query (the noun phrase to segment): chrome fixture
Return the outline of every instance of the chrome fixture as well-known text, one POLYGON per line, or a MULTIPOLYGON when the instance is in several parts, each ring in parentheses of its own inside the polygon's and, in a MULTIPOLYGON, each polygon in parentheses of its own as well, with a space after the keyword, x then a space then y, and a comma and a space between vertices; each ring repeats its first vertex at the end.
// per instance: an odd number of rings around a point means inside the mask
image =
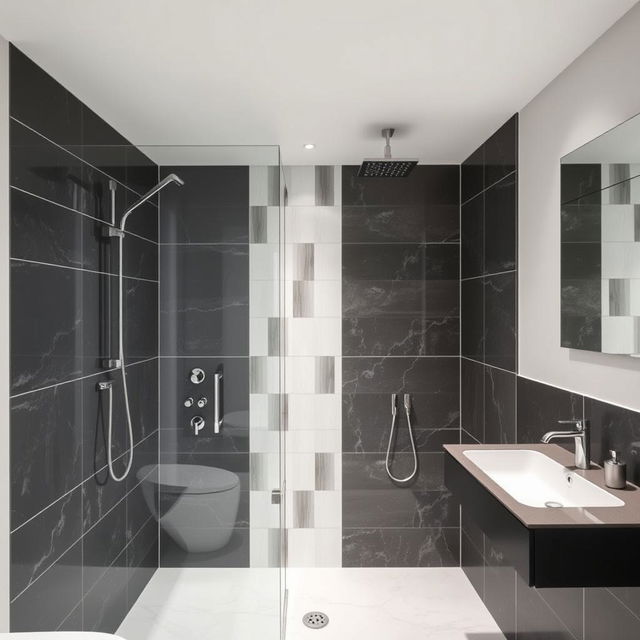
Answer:
POLYGON ((221 383, 224 376, 220 373, 216 373, 214 376, 214 433, 219 434, 222 426, 221 407, 221 383))
POLYGON ((204 428, 205 424, 205 419, 201 416, 194 416, 191 420, 191 425, 194 430, 194 435, 198 435, 200 431, 204 428))
POLYGON ((574 430, 549 431, 542 436, 541 442, 547 444, 554 440, 561 439, 573 438, 575 443, 575 466, 580 469, 590 469, 590 433, 587 421, 576 419, 571 420, 560 420, 557 424, 570 424, 575 426, 574 430))
POLYGON ((385 467, 388 475, 394 482, 401 483, 407 483, 414 479, 418 471, 418 461, 417 452, 412 429, 410 413, 411 413, 411 401, 410 394, 404 394, 403 400, 407 421, 409 436, 411 444, 413 456, 414 466, 412 473, 404 478, 399 478, 394 476, 391 470, 391 464, 390 460, 392 447, 395 435, 397 415, 397 394, 393 393, 391 397, 391 401, 392 421, 385 462, 385 467))
POLYGON ((193 368, 190 374, 190 381, 194 384, 200 384, 206 379, 206 375, 203 369, 199 368, 193 368))
MULTIPOLYGON (((127 465, 122 475, 118 476, 113 467, 111 447, 113 424, 113 411, 110 412, 108 431, 108 450, 107 454, 109 474, 114 481, 119 482, 127 477, 132 467, 134 451, 133 432, 128 393, 128 388, 125 367, 124 332, 124 298, 123 271, 124 239, 126 222, 131 213, 150 198, 170 183, 175 183, 181 186, 185 183, 175 174, 170 174, 127 209, 121 219, 119 229, 112 226, 108 226, 108 236, 117 237, 119 244, 118 289, 118 334, 119 350, 118 359, 106 361, 122 371, 123 389, 129 444, 127 465)), ((115 197, 115 182, 112 188, 111 185, 112 197, 115 197)))
POLYGON ((391 155, 390 139, 394 134, 395 128, 386 128, 381 131, 382 136, 386 142, 384 150, 384 158, 372 159, 364 159, 361 165, 358 173, 358 177, 379 177, 396 178, 405 177, 409 175, 418 162, 418 159, 393 159, 391 155))
POLYGON ((193 397, 189 397, 185 399, 184 404, 183 402, 184 407, 189 408, 193 406, 194 402, 194 398, 193 397))
POLYGON ((207 398, 205 397, 201 397, 196 403, 198 408, 204 408, 207 404, 207 398))
POLYGON ((271 492, 271 504, 276 505, 280 505, 281 503, 282 494, 280 489, 273 489, 271 492))

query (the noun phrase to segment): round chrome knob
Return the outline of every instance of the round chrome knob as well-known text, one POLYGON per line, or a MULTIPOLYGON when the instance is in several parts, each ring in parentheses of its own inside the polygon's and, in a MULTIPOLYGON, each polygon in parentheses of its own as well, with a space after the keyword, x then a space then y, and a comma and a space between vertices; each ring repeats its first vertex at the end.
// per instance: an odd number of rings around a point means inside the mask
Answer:
POLYGON ((188 397, 184 402, 184 407, 188 408, 193 406, 194 402, 194 401, 193 397, 188 397))
POLYGON ((202 383, 205 379, 206 375, 203 369, 199 368, 193 368, 190 374, 190 379, 192 383, 197 384, 202 383))
POLYGON ((201 397, 197 402, 197 406, 198 408, 202 408, 206 406, 207 402, 207 398, 203 397, 201 397))

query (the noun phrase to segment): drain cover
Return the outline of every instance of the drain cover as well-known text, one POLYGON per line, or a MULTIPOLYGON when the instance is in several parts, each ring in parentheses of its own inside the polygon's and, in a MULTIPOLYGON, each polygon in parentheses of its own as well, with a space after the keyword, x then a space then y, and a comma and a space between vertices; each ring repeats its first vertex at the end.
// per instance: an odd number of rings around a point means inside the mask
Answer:
POLYGON ((559 502, 553 501, 547 501, 546 503, 545 501, 545 506, 551 508, 562 508, 563 506, 563 504, 559 502))
POLYGON ((325 613, 317 611, 312 611, 304 615, 302 620, 304 625, 310 628, 314 629, 318 629, 323 628, 327 626, 329 622, 329 617, 325 613))

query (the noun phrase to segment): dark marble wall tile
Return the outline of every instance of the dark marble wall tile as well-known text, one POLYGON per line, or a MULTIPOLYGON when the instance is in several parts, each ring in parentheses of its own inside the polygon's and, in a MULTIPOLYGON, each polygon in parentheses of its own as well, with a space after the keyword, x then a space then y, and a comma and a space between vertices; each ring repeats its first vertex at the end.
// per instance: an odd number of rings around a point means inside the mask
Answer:
POLYGON ((89 591, 97 583, 107 570, 116 560, 126 546, 126 501, 122 500, 114 507, 89 530, 84 535, 82 540, 83 546, 83 582, 85 593, 89 591))
POLYGON ((607 589, 591 589, 585 589, 585 631, 584 640, 598 640, 602 638, 616 638, 616 640, 631 640, 640 637, 640 619, 635 615, 616 597, 607 589))
POLYGON ((516 636, 516 572, 500 548, 495 545, 490 539, 485 536, 485 568, 484 603, 505 636, 506 640, 515 640, 516 636))
POLYGON ((484 273, 494 273, 516 269, 517 235, 517 177, 512 174, 486 190, 484 194, 484 273))
POLYGON ((160 173, 161 178, 171 173, 175 173, 184 180, 184 187, 166 189, 161 196, 161 242, 166 243, 249 243, 249 168, 245 166, 214 167, 210 166, 182 166, 163 166, 160 173))
POLYGON ((85 583, 85 593, 83 601, 84 617, 84 631, 98 631, 104 633, 115 633, 127 613, 127 586, 128 570, 126 564, 126 554, 124 550, 111 566, 107 567, 100 579, 88 591, 85 583))
POLYGON ((582 396, 548 385, 543 384, 527 379, 519 377, 517 381, 517 437, 519 443, 527 443, 538 442, 544 433, 550 430, 557 429, 559 420, 579 419, 583 417, 583 401, 582 396))
POLYGON ((364 318, 352 317, 344 318, 342 335, 343 355, 350 356, 366 355, 370 356, 439 355, 457 355, 459 351, 459 320, 457 316, 438 318, 427 318, 423 316, 408 316, 386 317, 377 316, 364 318))
POLYGON ((484 293, 484 363, 515 372, 517 367, 517 276, 514 272, 488 276, 483 279, 484 293))
POLYGON ((82 103, 59 83, 33 62, 15 46, 10 45, 10 115, 61 145, 81 145, 81 115, 82 103), (42 108, 45 103, 46 109, 42 108))
POLYGON ((11 534, 11 571, 10 582, 11 596, 14 598, 35 581, 55 563, 81 536, 82 519, 81 508, 81 492, 79 488, 72 491, 40 513, 11 534))
POLYGON ((345 278, 342 285, 342 301, 343 317, 376 317, 380 316, 393 317, 419 316, 426 319, 439 319, 459 316, 459 296, 460 286, 458 280, 430 280, 426 281, 410 280, 353 280, 345 278))
POLYGON ((348 206, 358 205, 389 206, 406 206, 417 205, 425 207, 450 204, 459 202, 459 167, 455 165, 418 165, 407 178, 400 180, 393 180, 362 178, 357 177, 359 166, 342 166, 342 204, 348 206))
POLYGON ((517 620, 517 637, 526 640, 538 640, 543 637, 552 640, 574 640, 582 635, 574 636, 542 598, 537 589, 530 588, 518 575, 516 588, 517 620))
POLYGON ((601 185, 602 173, 601 164, 568 164, 562 163, 560 167, 561 173, 561 202, 564 204, 580 199, 580 204, 600 204, 602 184, 601 185))
MULTIPOLYGON (((534 589, 551 609, 555 615, 574 638, 581 638, 583 629, 584 603, 584 596, 582 588, 557 588, 552 589, 534 589)), ((517 588, 520 589, 520 583, 517 588)))
POLYGON ((484 419, 485 413, 484 409, 485 397, 485 367, 481 364, 462 357, 461 362, 461 425, 464 430, 480 442, 484 442, 484 419))
POLYGON ((516 375, 491 367, 485 367, 484 398, 484 442, 489 443, 511 444, 516 442, 516 375))
POLYGON ((81 543, 76 543, 49 568, 34 584, 11 603, 10 608, 11 628, 12 632, 20 632, 51 631, 57 629, 59 625, 64 622, 82 599, 82 554, 81 543))
POLYGON ((601 242, 602 218, 602 209, 600 204, 590 204, 569 203, 561 205, 561 242, 601 242))
MULTIPOLYGON (((124 259, 127 362, 149 360, 127 368, 136 454, 131 475, 121 484, 110 481, 106 467, 105 395, 96 392, 96 382, 114 380, 114 453, 117 472, 124 468, 127 447, 120 371, 104 372, 102 359, 114 354, 117 278, 118 252, 118 242, 104 238, 105 222, 111 221, 111 178, 116 179, 115 203, 118 216, 157 181, 157 166, 96 114, 13 47, 11 51, 11 132, 10 162, 12 271, 12 394, 12 415, 11 430, 12 498, 11 593, 16 599, 12 604, 12 631, 82 629, 83 616, 85 628, 114 631, 126 613, 126 586, 99 576, 119 553, 124 558, 124 543, 142 524, 131 517, 132 530, 122 516, 127 492, 132 488, 141 465, 157 463, 157 283, 157 244, 126 234, 124 259), (106 619, 101 613, 104 603, 117 600, 125 605, 106 619), (90 596, 86 593, 97 579, 104 586, 98 596, 97 585, 90 596)), ((133 218, 128 230, 153 240, 157 239, 157 207, 145 204, 133 218)))
POLYGON ((79 484, 82 479, 82 452, 83 420, 81 383, 71 383, 17 397, 11 401, 10 453, 11 465, 11 530, 16 528, 79 484))
POLYGON ((518 114, 515 114, 492 135, 484 144, 484 158, 485 188, 496 183, 507 175, 515 171, 517 167, 518 139, 518 114))
MULTIPOLYGON (((350 491, 377 491, 393 489, 396 484, 388 477, 385 466, 386 451, 378 453, 353 454, 347 453, 342 453, 343 477, 343 492, 350 491)), ((403 485, 417 492, 438 491, 445 491, 443 470, 444 466, 443 453, 421 452, 418 455, 418 472, 415 479, 408 485, 403 485)), ((410 474, 414 466, 413 453, 395 453, 391 461, 392 472, 399 476, 405 476, 410 474)))
POLYGON ((343 357, 343 393, 396 393, 424 394, 431 397, 432 407, 442 403, 448 408, 457 407, 459 390, 459 364, 457 358, 447 357, 411 357, 377 358, 367 357, 359 358, 343 357))
POLYGON ((450 203, 413 205, 343 205, 342 210, 342 243, 400 243, 455 242, 459 236, 459 207, 456 196, 450 203))
POLYGON ((484 215, 484 194, 480 194, 461 206, 461 274, 462 278, 476 277, 482 275, 485 269, 484 262, 484 230, 485 226, 484 215))
POLYGON ((467 158, 461 165, 461 198, 463 203, 478 194, 484 190, 484 161, 485 150, 483 144, 467 158))
POLYGON ((414 528, 399 529, 395 528, 366 528, 350 529, 344 528, 343 533, 343 567, 418 567, 441 566, 457 566, 459 554, 459 528, 428 529, 414 528))
POLYGON ((470 280, 463 280, 461 284, 461 355, 480 362, 484 361, 485 338, 484 315, 484 303, 485 289, 482 278, 475 278, 470 280))
POLYGON ((463 529, 461 537, 461 566, 466 576, 482 600, 484 597, 484 591, 485 571, 483 551, 475 546, 470 538, 463 529))
POLYGON ((163 246, 161 252, 161 292, 160 299, 161 351, 163 355, 248 355, 249 315, 249 258, 247 246, 232 245, 192 246, 163 246))
POLYGON ((131 609, 153 575, 158 565, 158 555, 159 551, 158 538, 158 524, 154 518, 150 518, 138 534, 127 547, 128 582, 127 587, 127 608, 131 609))
POLYGON ((627 464, 627 479, 636 484, 640 484, 640 464, 637 457, 640 452, 640 413, 589 398, 585 398, 585 417, 589 422, 591 430, 592 444, 592 460, 600 465, 608 457, 609 450, 616 450, 620 452, 623 459, 627 464))
POLYGON ((351 280, 457 280, 459 273, 459 249, 457 244, 355 244, 342 246, 342 266, 343 278, 351 280))
POLYGON ((342 523, 344 528, 359 527, 419 527, 423 528, 458 527, 458 505, 448 492, 442 491, 422 492, 405 489, 390 488, 381 490, 343 490, 343 514, 342 523))

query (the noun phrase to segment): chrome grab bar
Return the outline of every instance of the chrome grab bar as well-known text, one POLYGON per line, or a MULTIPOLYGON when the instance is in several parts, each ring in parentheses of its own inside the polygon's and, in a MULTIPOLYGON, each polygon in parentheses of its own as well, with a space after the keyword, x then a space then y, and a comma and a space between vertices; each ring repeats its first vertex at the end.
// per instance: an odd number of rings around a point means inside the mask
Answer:
POLYGON ((220 412, 221 406, 221 382, 224 376, 220 373, 215 373, 214 376, 214 433, 219 435, 223 420, 220 412))

